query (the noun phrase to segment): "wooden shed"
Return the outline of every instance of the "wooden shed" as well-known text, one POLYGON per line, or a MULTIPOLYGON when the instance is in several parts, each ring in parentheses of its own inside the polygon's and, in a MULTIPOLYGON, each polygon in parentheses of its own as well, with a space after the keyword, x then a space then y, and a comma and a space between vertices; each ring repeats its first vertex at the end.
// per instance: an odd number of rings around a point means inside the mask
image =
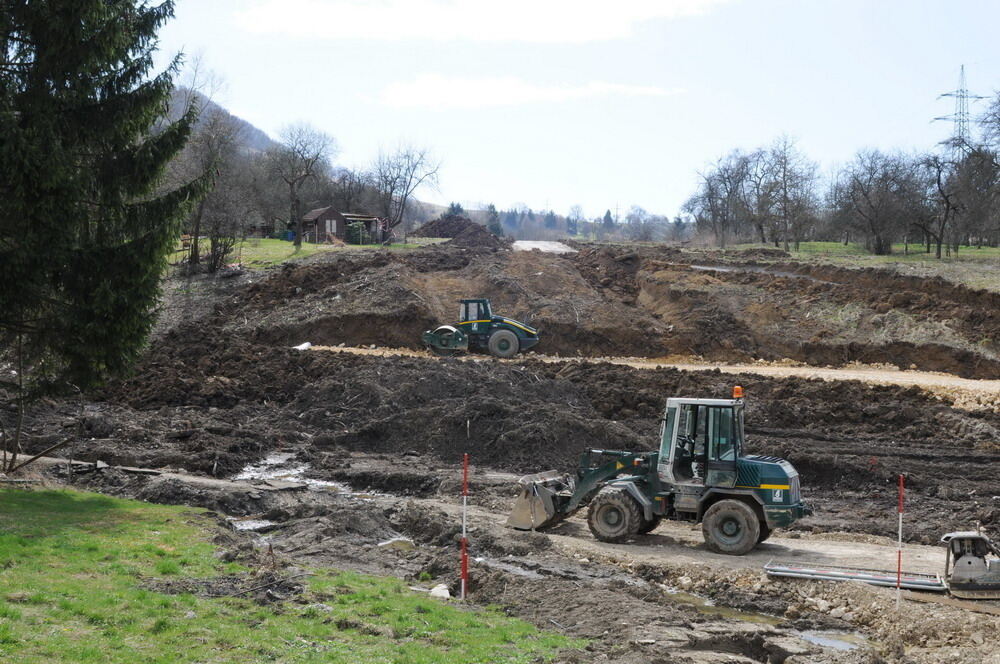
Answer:
POLYGON ((367 236, 370 242, 381 242, 385 229, 385 224, 376 216, 339 212, 330 206, 311 210, 303 216, 303 231, 306 240, 319 243, 332 242, 335 238, 343 241, 347 239, 347 229, 349 223, 362 222, 365 226, 367 236))

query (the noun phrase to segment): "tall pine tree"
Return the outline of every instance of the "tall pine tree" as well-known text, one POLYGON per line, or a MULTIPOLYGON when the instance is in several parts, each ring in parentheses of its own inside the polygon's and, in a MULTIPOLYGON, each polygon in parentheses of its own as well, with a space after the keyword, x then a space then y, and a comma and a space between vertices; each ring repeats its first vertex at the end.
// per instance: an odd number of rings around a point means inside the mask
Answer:
POLYGON ((2 0, 0 15, 0 195, 0 370, 6 365, 0 388, 18 401, 17 421, 3 433, 4 466, 14 466, 26 398, 67 388, 85 389, 127 369, 139 354, 153 323, 161 278, 181 220, 192 201, 204 193, 208 180, 204 178, 168 192, 157 189, 164 167, 186 142, 195 118, 191 109, 177 122, 163 122, 178 62, 176 58, 165 72, 151 74, 157 31, 173 14, 172 0, 154 6, 131 0, 2 0))

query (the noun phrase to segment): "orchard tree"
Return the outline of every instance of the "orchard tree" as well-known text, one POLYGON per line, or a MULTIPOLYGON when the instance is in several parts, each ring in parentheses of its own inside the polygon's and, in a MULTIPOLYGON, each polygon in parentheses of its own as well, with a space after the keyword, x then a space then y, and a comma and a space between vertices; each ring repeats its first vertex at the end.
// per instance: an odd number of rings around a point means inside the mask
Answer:
POLYGON ((893 242, 903 230, 908 220, 907 209, 907 196, 911 189, 909 185, 913 167, 903 155, 886 153, 876 150, 864 150, 857 153, 854 159, 841 170, 835 191, 837 198, 835 202, 845 220, 865 238, 865 245, 874 255, 891 255, 893 242))
POLYGON ((66 389, 86 389, 128 369, 140 352, 154 321, 161 279, 184 215, 206 188, 205 178, 163 191, 159 186, 165 166, 181 149, 190 135, 196 112, 189 108, 176 122, 164 121, 179 61, 176 57, 163 73, 151 73, 158 29, 174 14, 171 0, 156 5, 130 0, 77 0, 73 2, 6 0, 0 16, 0 262, 0 388, 16 402, 13 430, 2 429, 4 471, 16 468, 26 402, 32 398, 66 389))
MULTIPOLYGON (((218 218, 220 214, 235 214, 234 209, 241 199, 246 199, 245 193, 236 190, 242 174, 236 171, 245 165, 241 152, 242 127, 235 122, 233 117, 217 106, 201 112, 202 118, 185 151, 185 156, 193 173, 208 173, 211 181, 211 190, 196 206, 189 222, 191 241, 189 264, 196 265, 201 262, 200 239, 204 234, 204 224, 208 212, 212 230, 219 230, 225 224, 218 218)), ((210 271, 215 271, 220 261, 217 254, 221 236, 209 234, 214 249, 210 263, 210 271)))

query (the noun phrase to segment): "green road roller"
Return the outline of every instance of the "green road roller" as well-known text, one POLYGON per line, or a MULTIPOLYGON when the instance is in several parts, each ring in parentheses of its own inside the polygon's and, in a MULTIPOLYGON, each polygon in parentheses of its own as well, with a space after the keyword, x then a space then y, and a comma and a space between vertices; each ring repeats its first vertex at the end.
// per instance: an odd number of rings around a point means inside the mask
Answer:
POLYGON ((425 345, 433 352, 439 355, 448 356, 475 350, 484 350, 497 357, 509 358, 536 345, 539 341, 538 330, 511 318, 493 314, 489 299, 461 299, 459 321, 452 325, 442 325, 431 331, 424 332, 422 339, 425 345))

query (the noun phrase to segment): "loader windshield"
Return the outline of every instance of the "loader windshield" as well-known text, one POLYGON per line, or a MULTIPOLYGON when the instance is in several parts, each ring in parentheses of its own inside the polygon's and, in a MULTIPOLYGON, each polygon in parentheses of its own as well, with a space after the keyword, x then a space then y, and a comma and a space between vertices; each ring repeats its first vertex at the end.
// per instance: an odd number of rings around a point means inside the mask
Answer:
POLYGON ((695 404, 684 404, 679 411, 679 425, 677 431, 677 449, 674 455, 674 474, 680 479, 690 478, 698 481, 704 476, 706 462, 724 462, 735 463, 741 453, 743 437, 742 407, 695 404))

